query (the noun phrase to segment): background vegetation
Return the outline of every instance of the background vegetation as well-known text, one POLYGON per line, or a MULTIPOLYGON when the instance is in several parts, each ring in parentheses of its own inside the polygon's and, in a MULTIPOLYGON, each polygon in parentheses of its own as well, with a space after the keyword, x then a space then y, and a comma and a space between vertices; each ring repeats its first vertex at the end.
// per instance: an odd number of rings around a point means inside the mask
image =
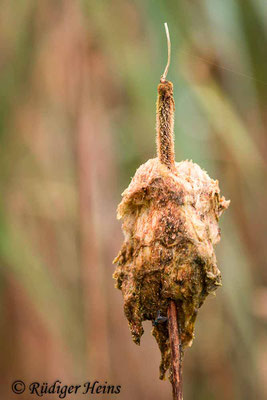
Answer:
POLYGON ((112 260, 119 249, 122 239, 120 224, 115 217, 120 195, 139 165, 155 155, 155 106, 157 85, 166 63, 166 40, 163 23, 168 21, 172 42, 172 62, 168 77, 174 82, 176 107, 176 160, 193 159, 213 177, 219 179, 222 192, 232 205, 222 218, 222 239, 217 248, 218 261, 223 277, 223 287, 202 308, 196 324, 196 340, 185 356, 184 387, 186 400, 267 399, 267 307, 266 230, 267 22, 266 0, 133 0, 19 0, 1 0, 0 32, 0 279, 1 313, 0 325, 1 359, 0 364, 1 398, 14 399, 9 386, 15 379, 36 380, 53 383, 56 378, 70 384, 96 379, 123 386, 119 399, 171 399, 170 383, 158 381, 159 350, 150 334, 150 323, 145 324, 146 331, 140 349, 133 344, 123 312, 121 292, 114 289, 112 260))

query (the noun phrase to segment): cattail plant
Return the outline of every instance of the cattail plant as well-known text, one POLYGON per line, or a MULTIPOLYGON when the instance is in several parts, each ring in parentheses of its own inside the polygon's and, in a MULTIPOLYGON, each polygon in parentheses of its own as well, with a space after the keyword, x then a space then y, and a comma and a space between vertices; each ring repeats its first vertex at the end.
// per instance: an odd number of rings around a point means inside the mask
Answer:
POLYGON ((139 167, 129 186, 122 195, 122 200, 118 207, 118 219, 123 219, 122 227, 125 239, 121 249, 114 261, 117 265, 114 275, 117 288, 121 290, 124 298, 124 310, 134 342, 139 344, 143 332, 142 321, 151 320, 153 327, 152 333, 156 340, 161 352, 160 379, 164 379, 167 369, 172 386, 174 399, 182 400, 182 361, 184 349, 192 344, 194 336, 194 325, 198 311, 208 294, 214 292, 221 283, 221 275, 217 265, 213 246, 220 240, 219 217, 229 204, 220 194, 218 181, 212 180, 205 171, 191 161, 175 162, 174 149, 174 111, 173 84, 166 79, 170 61, 170 40, 167 24, 165 24, 168 46, 168 62, 159 83, 156 115, 157 123, 157 157, 148 161, 139 167))

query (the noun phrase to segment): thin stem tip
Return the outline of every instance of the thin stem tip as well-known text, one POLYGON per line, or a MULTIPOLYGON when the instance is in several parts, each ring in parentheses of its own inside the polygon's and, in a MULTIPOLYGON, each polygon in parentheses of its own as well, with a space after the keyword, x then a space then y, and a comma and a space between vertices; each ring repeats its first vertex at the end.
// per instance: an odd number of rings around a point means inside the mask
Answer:
POLYGON ((165 82, 169 67, 170 63, 171 55, 171 44, 169 31, 168 26, 168 25, 165 21, 164 25, 167 39, 168 53, 167 65, 166 65, 165 69, 161 78, 161 82, 165 82))

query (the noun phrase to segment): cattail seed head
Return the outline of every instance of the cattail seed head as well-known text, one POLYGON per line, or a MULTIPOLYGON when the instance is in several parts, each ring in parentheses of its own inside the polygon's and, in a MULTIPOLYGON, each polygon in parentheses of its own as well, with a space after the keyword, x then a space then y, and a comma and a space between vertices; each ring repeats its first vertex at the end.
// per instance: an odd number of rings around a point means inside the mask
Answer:
POLYGON ((134 342, 138 344, 143 333, 142 321, 151 320, 153 327, 152 331, 161 351, 160 379, 164 378, 166 372, 170 367, 171 359, 170 338, 165 316, 171 307, 177 310, 179 341, 183 348, 191 345, 194 335, 194 325, 198 311, 208 294, 214 292, 221 283, 221 276, 218 268, 213 246, 221 239, 218 224, 219 217, 229 204, 220 194, 218 182, 213 180, 196 164, 190 161, 175 163, 174 146, 174 113, 173 84, 166 79, 170 61, 170 39, 167 24, 165 24, 168 46, 168 61, 158 87, 157 112, 157 158, 150 160, 138 168, 128 188, 124 191, 122 200, 118 207, 118 218, 123 220, 124 243, 118 255, 114 261, 117 265, 114 276, 117 282, 117 288, 121 290, 124 298, 124 311, 127 318, 134 342))
MULTIPOLYGON (((160 311, 161 315, 167 315, 168 305, 171 299, 176 303, 183 347, 190 346, 194 336, 194 325, 197 314, 207 295, 221 285, 221 276, 217 264, 213 246, 221 239, 218 224, 219 215, 230 205, 220 194, 218 182, 213 180, 196 164, 190 161, 175 163, 170 167, 156 158, 148 161, 138 169, 128 188, 123 194, 123 198, 118 208, 118 219, 123 218, 123 230, 125 238, 122 248, 115 260, 117 266, 114 276, 117 282, 117 286, 122 292, 124 299, 124 309, 134 341, 139 344, 143 333, 142 322, 146 320, 154 321, 160 311)), ((167 324, 154 324, 152 332, 158 343, 162 356, 159 378, 163 379, 166 371, 170 366, 170 353, 167 324)))

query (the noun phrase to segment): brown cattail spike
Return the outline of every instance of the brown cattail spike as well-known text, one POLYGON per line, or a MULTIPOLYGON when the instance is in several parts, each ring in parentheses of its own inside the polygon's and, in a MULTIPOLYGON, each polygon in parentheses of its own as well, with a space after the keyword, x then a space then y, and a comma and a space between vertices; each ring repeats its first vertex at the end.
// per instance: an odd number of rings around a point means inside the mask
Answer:
POLYGON ((167 24, 165 24, 168 44, 168 61, 158 87, 157 114, 157 158, 150 160, 138 168, 128 188, 124 191, 122 200, 118 207, 118 217, 123 219, 124 242, 118 255, 114 261, 117 265, 114 277, 117 282, 117 288, 121 290, 124 298, 124 310, 134 342, 138 344, 144 331, 142 323, 147 320, 152 321, 152 333, 158 343, 162 356, 160 367, 160 379, 164 379, 167 370, 169 370, 173 389, 173 399, 182 400, 182 362, 183 350, 192 344, 196 317, 199 309, 207 296, 221 286, 221 276, 217 265, 214 246, 220 239, 220 230, 218 224, 219 217, 229 204, 220 194, 218 182, 210 178, 207 173, 191 161, 175 162, 173 129, 174 125, 174 104, 172 83, 166 80, 170 59, 170 42, 167 24))
POLYGON ((175 164, 174 145, 174 136, 173 132, 174 126, 174 110, 175 108, 173 96, 173 85, 171 82, 167 81, 162 82, 162 79, 161 82, 158 86, 157 113, 157 154, 159 159, 162 164, 166 165, 169 169, 173 169, 175 164))

